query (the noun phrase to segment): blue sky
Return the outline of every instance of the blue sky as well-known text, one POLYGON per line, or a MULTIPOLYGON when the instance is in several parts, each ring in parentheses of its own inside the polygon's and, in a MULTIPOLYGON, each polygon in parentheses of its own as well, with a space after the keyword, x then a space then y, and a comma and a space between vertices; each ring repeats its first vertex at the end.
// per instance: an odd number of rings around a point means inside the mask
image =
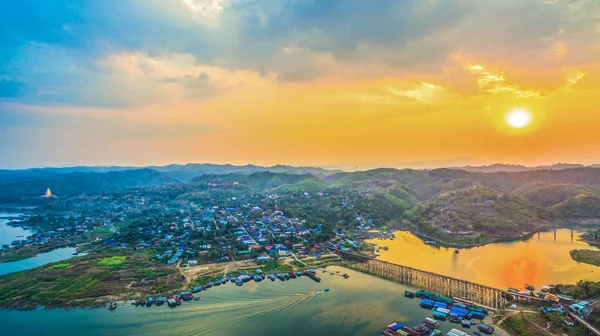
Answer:
MULTIPOLYGON (((376 153, 365 145, 356 156, 343 143, 361 146, 355 125, 374 124, 371 134, 381 134, 381 116, 390 117, 387 95, 373 90, 394 91, 398 110, 410 117, 463 105, 456 102, 434 107, 440 100, 481 93, 480 79, 501 73, 514 76, 513 91, 550 92, 564 84, 567 71, 578 71, 590 77, 600 56, 600 1, 507 0, 497 1, 465 0, 373 1, 343 0, 21 0, 0 2, 0 146, 1 168, 81 164, 151 164, 204 161, 241 163, 346 164, 365 162, 393 165, 401 162, 450 160, 467 156, 496 161, 473 148, 460 148, 459 144, 448 153, 435 153, 433 146, 405 153, 386 147, 376 153), (336 128, 337 136, 319 135, 320 141, 330 143, 322 149, 316 140, 290 139, 277 146, 263 133, 282 137, 281 124, 303 134, 325 132, 315 124, 336 128), (346 98, 377 105, 363 107, 371 116, 367 118, 357 111, 344 115, 347 130, 337 124, 342 109, 355 110, 344 101, 334 105, 332 101, 346 98), (486 72, 478 75, 468 71, 469 64, 485 65, 486 72), (416 99, 416 94, 435 95, 435 104, 416 99), (389 153, 407 155, 411 158, 388 160, 389 153), (419 91, 429 88, 442 88, 432 94, 419 91), (290 109, 286 102, 303 100, 290 109), (297 156, 283 155, 287 151, 295 151, 297 156), (332 159, 330 151, 341 153, 332 159), (295 110, 285 116, 283 110, 295 110)), ((497 160, 546 162, 563 154, 559 149, 543 157, 498 155, 497 160)), ((393 130, 388 130, 381 142, 393 140, 393 130)), ((405 122, 400 122, 397 129, 403 133, 405 122)), ((575 160, 585 159, 582 155, 569 157, 575 160)))

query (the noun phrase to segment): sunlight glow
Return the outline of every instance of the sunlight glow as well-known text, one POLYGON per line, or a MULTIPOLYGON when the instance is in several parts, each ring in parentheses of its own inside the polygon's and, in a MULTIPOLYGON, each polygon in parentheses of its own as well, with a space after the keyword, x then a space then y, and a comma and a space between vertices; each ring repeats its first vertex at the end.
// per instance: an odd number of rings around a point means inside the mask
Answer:
POLYGON ((208 17, 215 17, 219 15, 223 8, 222 4, 225 0, 182 0, 184 4, 188 6, 194 12, 202 14, 208 17))
POLYGON ((512 111, 506 115, 506 119, 505 120, 507 124, 511 127, 516 128, 522 128, 528 126, 531 122, 533 118, 530 112, 521 109, 512 111))

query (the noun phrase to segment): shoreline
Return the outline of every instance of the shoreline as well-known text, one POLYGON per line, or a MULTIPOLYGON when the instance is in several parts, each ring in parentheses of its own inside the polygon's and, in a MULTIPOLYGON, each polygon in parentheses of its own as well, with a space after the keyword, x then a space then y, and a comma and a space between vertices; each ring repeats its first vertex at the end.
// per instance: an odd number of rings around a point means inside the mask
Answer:
POLYGON ((569 252, 571 259, 575 261, 575 262, 587 264, 593 266, 600 266, 600 251, 596 251, 587 249, 574 249, 569 252))
POLYGON ((64 248, 72 248, 76 247, 75 245, 69 246, 69 244, 61 244, 59 245, 54 245, 49 248, 38 248, 30 250, 23 251, 23 253, 19 253, 18 251, 12 248, 0 252, 0 265, 2 264, 21 261, 29 259, 34 258, 42 254, 50 253, 56 250, 64 248), (9 252, 7 256, 5 256, 5 252, 9 252))
MULTIPOLYGON (((436 241, 434 242, 439 243, 434 246, 450 248, 465 248, 467 249, 474 248, 496 243, 504 243, 520 241, 524 241, 532 238, 537 232, 532 232, 524 234, 520 236, 497 237, 493 238, 481 243, 464 243, 448 242, 433 236, 430 236, 413 229, 404 229, 399 229, 399 231, 406 231, 416 236, 424 241, 427 240, 436 241)), ((549 230, 541 230, 538 232, 546 232, 549 230)), ((384 238, 387 240, 388 238, 384 238)))

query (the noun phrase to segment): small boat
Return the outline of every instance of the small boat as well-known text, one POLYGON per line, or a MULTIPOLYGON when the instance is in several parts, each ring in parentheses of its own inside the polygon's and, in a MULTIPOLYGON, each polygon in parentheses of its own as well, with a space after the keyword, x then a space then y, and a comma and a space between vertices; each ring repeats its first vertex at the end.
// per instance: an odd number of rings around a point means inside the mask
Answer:
POLYGON ((413 298, 415 297, 415 293, 407 290, 405 291, 404 292, 404 296, 409 298, 413 298))
POLYGON ((324 291, 325 292, 329 292, 330 289, 329 288, 325 288, 324 291))
POLYGON ((271 281, 275 281, 276 279, 275 275, 273 274, 269 274, 269 276, 268 276, 271 281))
POLYGON ((526 283, 525 287, 527 290, 534 291, 536 289, 533 285, 527 284, 526 283))
POLYGON ((80 253, 78 251, 74 251, 73 250, 72 255, 76 256, 80 253))
POLYGON ((114 302, 109 306, 109 310, 115 310, 117 308, 117 304, 118 303, 114 302))
POLYGON ((349 275, 347 274, 343 274, 343 276, 345 279, 349 278, 349 275))
POLYGON ((145 299, 141 299, 139 302, 139 305, 144 306, 146 305, 146 301, 145 299))
POLYGON ((481 333, 478 331, 473 331, 473 334, 477 336, 481 336, 481 333))
POLYGON ((135 305, 136 304, 136 300, 132 300, 131 303, 131 305, 135 305))
POLYGON ((459 254, 460 252, 460 250, 459 249, 455 249, 455 254, 459 254))

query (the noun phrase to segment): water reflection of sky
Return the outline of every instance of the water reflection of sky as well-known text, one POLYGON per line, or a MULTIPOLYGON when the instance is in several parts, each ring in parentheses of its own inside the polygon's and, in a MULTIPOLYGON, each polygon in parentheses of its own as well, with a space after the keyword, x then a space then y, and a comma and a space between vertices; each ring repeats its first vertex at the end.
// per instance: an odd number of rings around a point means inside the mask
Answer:
POLYGON ((25 239, 28 236, 33 234, 33 231, 29 230, 25 230, 20 227, 14 227, 7 225, 9 219, 4 219, 7 217, 16 217, 20 214, 0 212, 0 247, 5 244, 11 244, 11 242, 18 239, 21 240, 25 239))
MULTIPOLYGON (((198 294, 200 300, 185 303, 174 309, 166 307, 136 307, 129 305, 120 305, 114 312, 107 309, 97 309, 18 311, 4 311, 0 316, 0 323, 5 330, 19 330, 18 335, 38 335, 42 325, 46 334, 63 336, 78 335, 159 335, 180 336, 203 335, 237 335, 256 336, 263 335, 314 336, 345 335, 353 336, 378 335, 383 328, 393 320, 408 325, 416 325, 432 312, 418 307, 419 300, 403 298, 404 289, 417 290, 396 283, 346 269, 334 267, 330 270, 351 274, 349 279, 327 273, 317 273, 323 279, 319 284, 305 277, 282 282, 266 280, 259 283, 249 282, 240 287, 230 284, 222 285, 198 294), (320 292, 325 288, 330 288, 329 293, 320 292)), ((460 328, 459 325, 443 322, 441 329, 446 332, 453 328, 460 328)))
POLYGON ((574 283, 581 279, 600 280, 600 268, 590 265, 577 263, 570 258, 569 251, 573 249, 597 249, 577 240, 577 236, 572 237, 569 229, 562 229, 555 232, 546 232, 534 235, 530 240, 492 244, 468 249, 461 249, 460 254, 456 254, 453 248, 440 248, 426 245, 417 237, 407 232, 396 232, 396 240, 373 240, 369 242, 389 247, 388 251, 380 250, 380 259, 399 264, 492 286, 503 288, 510 287, 522 288, 527 283, 538 287, 545 284, 564 283, 574 283))

